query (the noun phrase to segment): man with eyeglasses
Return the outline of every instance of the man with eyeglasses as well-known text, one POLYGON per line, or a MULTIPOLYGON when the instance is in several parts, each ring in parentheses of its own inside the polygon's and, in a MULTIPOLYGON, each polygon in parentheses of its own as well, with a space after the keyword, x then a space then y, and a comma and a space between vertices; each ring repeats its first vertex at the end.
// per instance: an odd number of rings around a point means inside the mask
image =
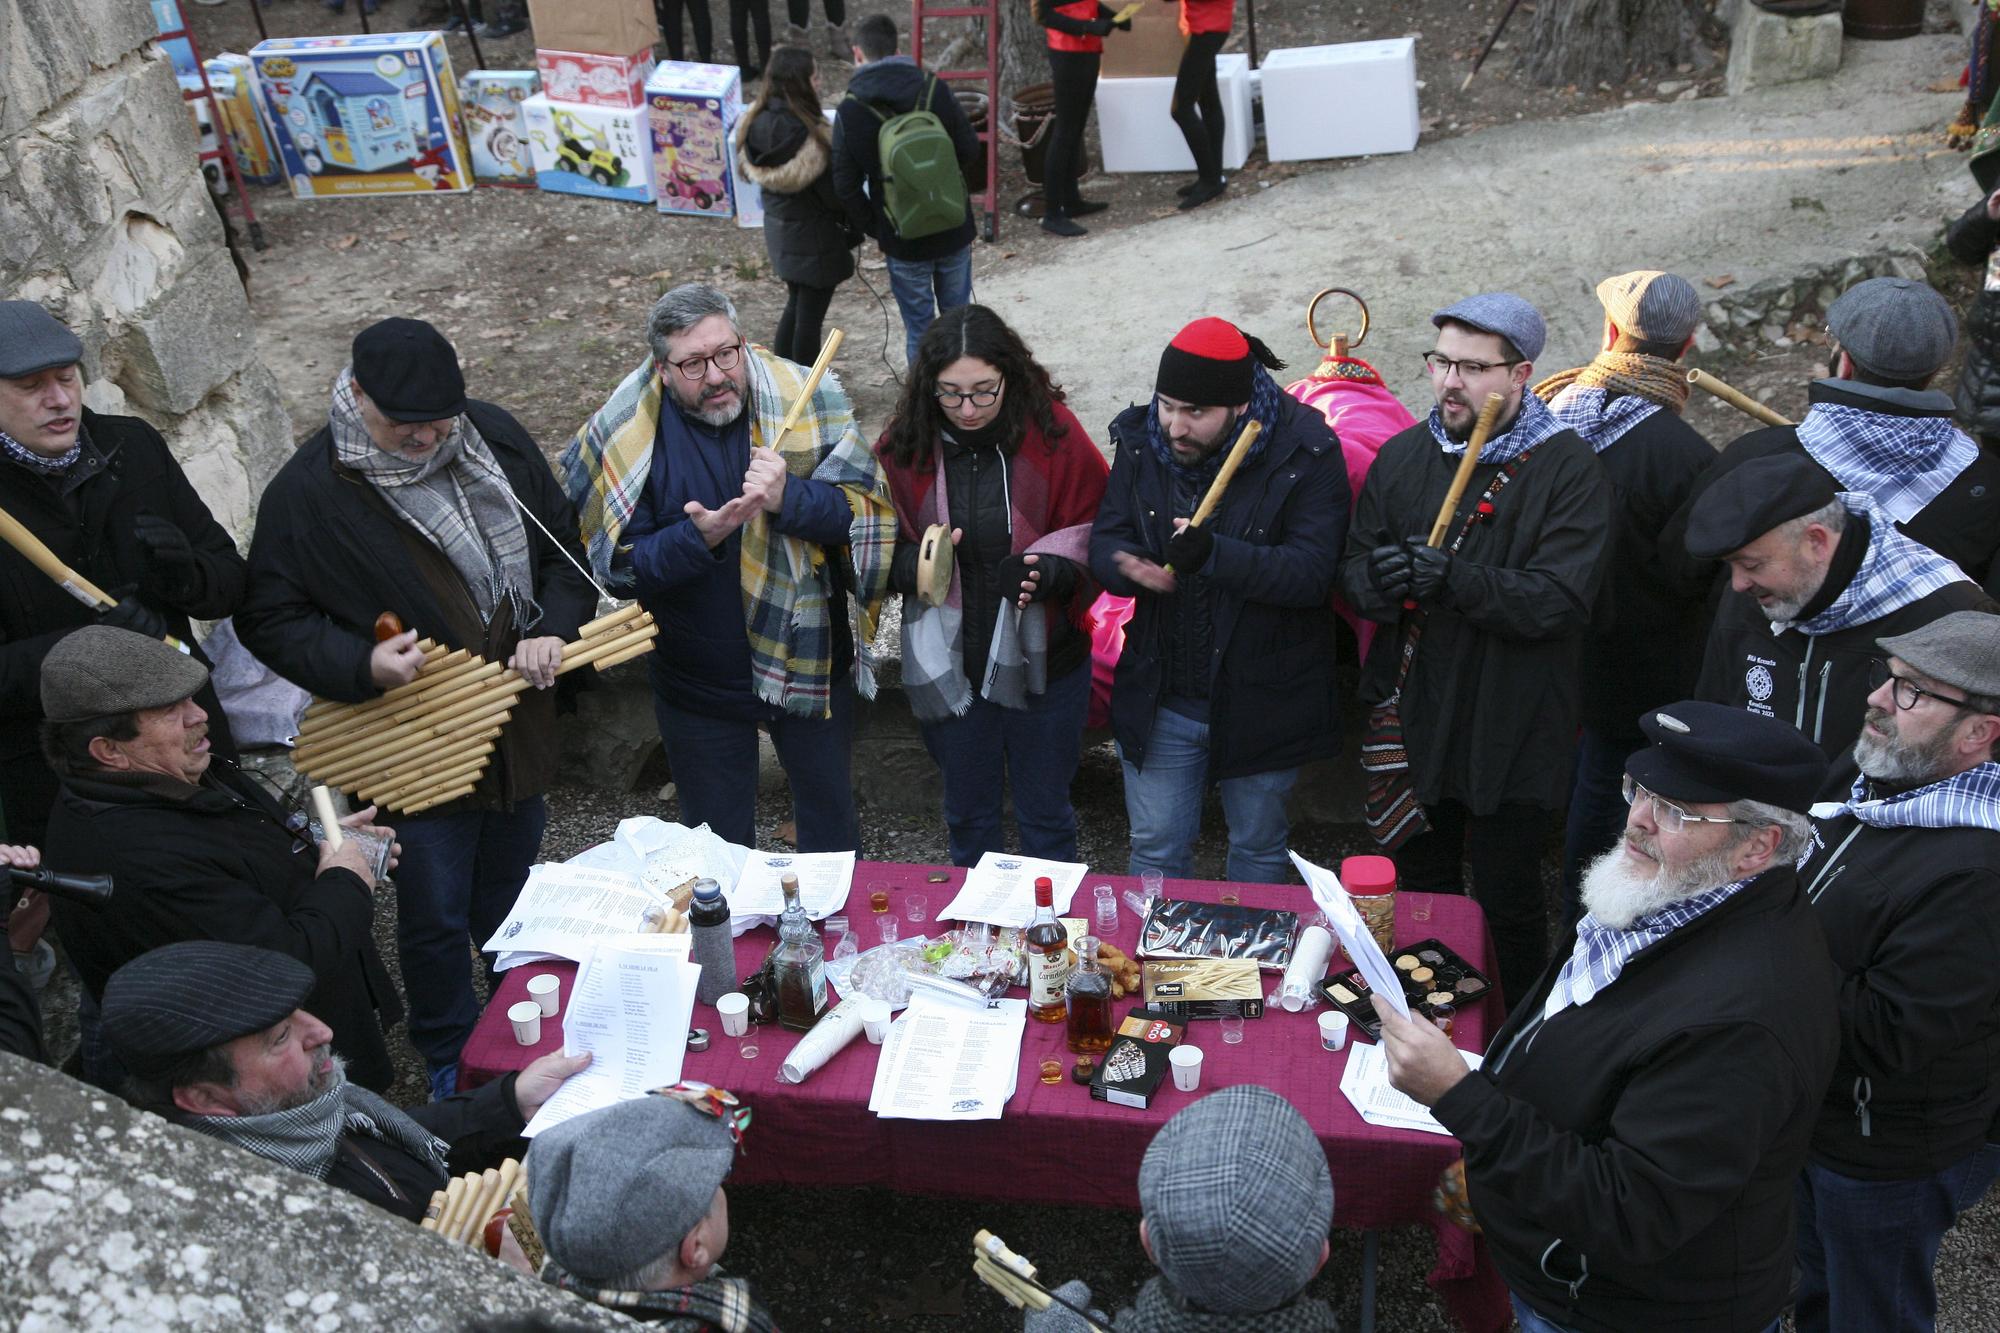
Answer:
POLYGON ((1800 1286, 1795 1316, 1801 1333, 1843 1329, 1930 1329, 1938 1311, 1933 1269, 1942 1237, 1962 1211, 1977 1202, 2000 1172, 2000 1148, 1993 1131, 2000 1100, 2000 808, 2000 616, 1969 611, 1947 615, 1907 634, 1880 639, 1864 726, 1854 749, 1860 772, 1844 801, 1815 806, 1811 849, 1799 872, 1842 978, 1836 1006, 1842 1037, 1839 1059, 1812 1137, 1811 1156, 1797 1183, 1800 1286))
POLYGON ((1990 599, 1954 564, 1900 533, 1874 498, 1859 492, 1838 492, 1823 470, 1803 453, 1784 452, 1753 460, 1719 475, 1688 507, 1685 546, 1696 559, 1724 561, 1730 570, 1730 588, 1722 595, 1707 642, 1696 696, 1788 722, 1821 746, 1831 763, 1827 796, 1838 799, 1850 790, 1856 771, 1851 750, 1862 727, 1877 638, 1909 632, 1953 611, 1993 607, 1990 599))
POLYGON ((1583 882, 1585 912, 1568 958, 1548 969, 1494 1037, 1478 1070, 1470 1070, 1444 1033, 1375 999, 1392 1084, 1426 1106, 1464 1147, 1466 1192, 1526 1333, 1622 1333, 1635 1329, 1699 1329, 1722 1333, 1774 1332, 1792 1291, 1793 1190, 1840 1042, 1833 963, 1793 866, 1811 831, 1806 812, 1824 782, 1825 757, 1790 725, 1712 703, 1676 702, 1641 719, 1648 745, 1628 758, 1623 787, 1631 802, 1622 843, 1593 862, 1583 882))
POLYGON ((1361 492, 1340 572, 1340 590, 1361 614, 1394 630, 1376 636, 1362 675, 1362 698, 1373 706, 1371 742, 1391 734, 1388 709, 1397 708, 1409 782, 1393 800, 1370 798, 1370 832, 1394 854, 1403 888, 1462 893, 1465 862, 1495 938, 1503 987, 1510 998, 1526 993, 1547 959, 1548 931, 1540 865, 1553 815, 1568 804, 1578 718, 1578 660, 1606 561, 1612 493, 1592 449, 1527 389, 1547 335, 1541 315, 1518 295, 1488 292, 1436 312, 1437 344, 1426 356, 1435 403, 1429 418, 1385 443, 1361 492), (1498 420, 1438 548, 1426 544, 1485 399, 1496 392, 1503 400, 1498 420))
POLYGON ((419 637, 514 668, 535 687, 518 698, 474 793, 415 815, 388 812, 404 847, 396 879, 399 942, 411 1040, 425 1061, 436 1097, 453 1091, 459 1054, 479 1015, 471 977, 471 951, 498 930, 538 854, 559 753, 553 685, 563 646, 594 613, 597 597, 581 570, 576 516, 531 435, 495 404, 469 399, 455 348, 432 325, 416 319, 392 318, 368 326, 355 335, 351 364, 335 379, 326 425, 304 442, 264 492, 249 556, 251 587, 234 623, 243 645, 280 675, 324 698, 360 703, 413 680, 422 664, 419 637), (374 627, 384 611, 399 617, 403 631, 378 642, 374 627))
POLYGON ((647 320, 651 357, 627 377, 566 448, 561 464, 598 578, 632 590, 661 627, 660 650, 647 656, 659 726, 686 825, 705 823, 728 841, 755 846, 759 728, 768 731, 791 788, 797 848, 802 851, 847 851, 860 843, 850 771, 852 688, 873 694, 867 654, 887 585, 896 527, 884 478, 834 374, 823 376, 801 418, 787 433, 784 418, 805 383, 806 369, 746 342, 729 296, 712 286, 688 283, 661 296, 647 320), (858 608, 858 626, 850 622, 849 596, 858 608))

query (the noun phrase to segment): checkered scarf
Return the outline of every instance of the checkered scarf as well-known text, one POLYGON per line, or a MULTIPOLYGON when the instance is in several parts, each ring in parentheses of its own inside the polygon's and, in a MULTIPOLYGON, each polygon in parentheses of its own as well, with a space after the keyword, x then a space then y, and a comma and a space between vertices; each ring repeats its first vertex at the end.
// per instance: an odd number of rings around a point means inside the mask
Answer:
POLYGON ((1586 913, 1579 922, 1571 956, 1564 963, 1544 1003, 1544 1021, 1567 1007, 1581 1006, 1615 982, 1632 956, 1692 922, 1738 893, 1752 881, 1747 879, 1723 885, 1642 916, 1627 929, 1614 929, 1599 923, 1594 914, 1586 913))
POLYGON ((1869 494, 1896 522, 1908 522, 1976 459, 1979 446, 1946 415, 1915 417, 1887 414, 1848 404, 1815 402, 1796 428, 1799 441, 1811 457, 1836 478, 1844 490, 1869 494))
POLYGON ((677 1333, 776 1333, 777 1327, 771 1315, 755 1300, 745 1279, 718 1276, 719 1267, 708 1278, 685 1287, 656 1291, 633 1291, 594 1286, 560 1268, 552 1259, 544 1262, 540 1275, 543 1281, 601 1306, 630 1312, 636 1320, 677 1333))
POLYGON ((323 1181, 331 1170, 341 1136, 356 1132, 395 1145, 434 1168, 440 1188, 447 1178, 447 1145, 397 1108, 373 1092, 346 1081, 344 1073, 337 1076, 334 1086, 313 1101, 282 1111, 256 1116, 182 1116, 180 1122, 189 1128, 323 1181))
POLYGON ((1848 801, 1819 803, 1810 811, 1815 819, 1828 820, 1847 812, 1871 828, 1973 828, 2000 833, 2000 763, 1990 760, 1961 773, 1925 786, 1879 798, 1871 798, 1869 779, 1858 775, 1848 801))
POLYGON ((80 426, 77 440, 63 454, 51 457, 38 454, 24 446, 4 431, 0 431, 0 450, 11 461, 37 475, 54 476, 64 473, 80 459, 82 454, 84 434, 80 426))
MULTIPOLYGON (((1501 464, 1513 460, 1565 428, 1565 424, 1534 393, 1523 393, 1517 416, 1506 431, 1490 437, 1481 450, 1479 461, 1483 464, 1501 464)), ((1453 440, 1445 429, 1439 409, 1434 406, 1426 422, 1434 438, 1446 454, 1455 456, 1463 453, 1469 441, 1453 440)))
POLYGON ((1807 621, 1772 623, 1773 634, 1794 630, 1813 637, 1868 623, 1943 588, 1969 579, 1955 564, 1897 531, 1883 509, 1868 494, 1843 492, 1838 496, 1850 514, 1864 516, 1870 524, 1869 543, 1857 572, 1831 604, 1807 621))
POLYGON ((1638 424, 1662 409, 1661 404, 1636 394, 1627 393, 1612 397, 1606 389, 1573 385, 1562 390, 1548 401, 1549 409, 1563 425, 1575 431, 1599 454, 1638 424))

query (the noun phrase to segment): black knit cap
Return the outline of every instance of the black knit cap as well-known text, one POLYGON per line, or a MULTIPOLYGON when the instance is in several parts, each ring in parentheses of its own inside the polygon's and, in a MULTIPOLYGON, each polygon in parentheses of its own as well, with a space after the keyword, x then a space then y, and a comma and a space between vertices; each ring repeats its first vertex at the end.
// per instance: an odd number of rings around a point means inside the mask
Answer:
POLYGON ((456 417, 465 410, 466 396, 463 374, 454 347, 435 327, 422 320, 390 317, 364 329, 353 339, 352 354, 353 378, 376 408, 389 418, 401 422, 440 421, 456 417))
POLYGON ((118 1061, 136 1076, 160 1078, 182 1058, 271 1027, 301 1007, 314 985, 314 972, 305 963, 275 951, 223 941, 203 940, 173 943, 152 950, 118 968, 106 982, 101 1003, 102 1029, 118 1061))
POLYGON ((1156 392, 1194 406, 1238 406, 1250 402, 1254 383, 1253 363, 1261 363, 1271 370, 1282 369, 1284 364, 1261 341, 1218 317, 1203 317, 1184 326, 1162 353, 1156 380, 1156 392))
POLYGON ((1649 791, 1671 800, 1702 804, 1754 800, 1804 814, 1817 799, 1827 779, 1828 763, 1820 748, 1789 723, 1720 703, 1685 701, 1643 714, 1638 723, 1651 745, 1627 757, 1626 772, 1649 791))
POLYGON ((1696 559, 1718 559, 1733 553, 1784 523, 1818 511, 1833 502, 1839 492, 1826 472, 1806 454, 1786 452, 1760 458, 1723 472, 1696 499, 1690 511, 1685 536, 1686 549, 1696 559))

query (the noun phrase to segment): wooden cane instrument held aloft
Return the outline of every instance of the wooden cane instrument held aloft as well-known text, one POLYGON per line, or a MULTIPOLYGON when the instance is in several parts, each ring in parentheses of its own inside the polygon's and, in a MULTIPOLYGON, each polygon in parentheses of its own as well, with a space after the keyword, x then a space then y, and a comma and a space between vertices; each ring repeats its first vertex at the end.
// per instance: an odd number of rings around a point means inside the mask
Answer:
POLYGON ((1254 419, 1246 420, 1236 440, 1189 521, 1187 527, 1200 527, 1210 518, 1222 499, 1234 475, 1261 434, 1261 423, 1254 419))
MULTIPOLYGON (((61 560, 38 538, 5 509, 0 509, 0 538, 74 598, 92 610, 102 612, 116 607, 118 602, 90 580, 61 560)), ((168 635, 162 640, 183 653, 190 653, 189 646, 174 636, 168 635)))
POLYGON ((1788 427, 1795 424, 1774 410, 1723 381, 1698 369, 1687 372, 1687 382, 1692 386, 1703 390, 1767 425, 1777 427, 1788 427))
POLYGON ((1484 447, 1491 435, 1505 401, 1499 393, 1491 393, 1487 397, 1478 415, 1472 433, 1426 542, 1427 546, 1435 548, 1442 545, 1484 447))

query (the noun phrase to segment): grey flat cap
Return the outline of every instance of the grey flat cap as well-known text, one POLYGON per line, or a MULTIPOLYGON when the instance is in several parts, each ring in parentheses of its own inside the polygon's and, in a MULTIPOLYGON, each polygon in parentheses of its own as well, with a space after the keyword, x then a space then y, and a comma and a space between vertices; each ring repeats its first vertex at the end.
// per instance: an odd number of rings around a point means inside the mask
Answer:
POLYGON ((531 1213, 548 1253, 561 1267, 587 1282, 604 1284, 636 1271, 676 1248, 703 1217, 734 1162, 735 1142, 724 1122, 672 1097, 649 1095, 581 1115, 547 1129, 534 1139, 524 1166, 528 1176, 531 1213))
POLYGON ((74 364, 82 360, 84 349, 76 335, 38 303, 26 300, 0 301, 0 378, 22 377, 55 367, 74 364))
POLYGON ((1624 333, 1652 342, 1682 342, 1693 334, 1702 317, 1699 297, 1691 283, 1677 275, 1658 271, 1640 270, 1605 279, 1595 292, 1609 319, 1624 333))
POLYGON ((1452 321, 1504 337, 1514 345, 1524 359, 1531 362, 1538 358, 1546 343, 1546 324, 1540 313, 1526 300, 1512 293, 1497 292, 1471 296, 1434 313, 1432 320, 1434 327, 1452 321))
POLYGON ((1152 1251, 1159 1268, 1177 1290, 1207 1311, 1232 1314, 1265 1312, 1286 1303, 1307 1285, 1317 1268, 1333 1214, 1334 1192, 1323 1148, 1306 1120, 1287 1100, 1267 1088, 1243 1084, 1208 1094, 1173 1116, 1154 1137, 1142 1160, 1137 1184, 1152 1251))
POLYGON ((210 678, 207 666, 159 640, 121 628, 91 624, 65 635, 44 657, 39 680, 44 716, 53 721, 71 721, 170 706, 195 694, 210 678))
POLYGON ((2000 615, 1968 610, 1950 613, 1906 634, 1877 640, 1879 647, 1940 683, 1974 694, 2000 697, 2000 615))
POLYGON ((140 1077, 159 1077, 183 1057, 271 1027, 302 1007, 316 980, 307 964, 271 950, 214 940, 176 942, 150 951, 118 968, 105 983, 101 1011, 102 1029, 119 1062, 140 1077))
POLYGON ((1932 374, 1948 360, 1957 339, 1957 321, 1946 299, 1926 284, 1901 277, 1877 277, 1860 282, 1841 295, 1827 311, 1827 329, 1858 366, 1885 378, 1913 380, 1932 374))

